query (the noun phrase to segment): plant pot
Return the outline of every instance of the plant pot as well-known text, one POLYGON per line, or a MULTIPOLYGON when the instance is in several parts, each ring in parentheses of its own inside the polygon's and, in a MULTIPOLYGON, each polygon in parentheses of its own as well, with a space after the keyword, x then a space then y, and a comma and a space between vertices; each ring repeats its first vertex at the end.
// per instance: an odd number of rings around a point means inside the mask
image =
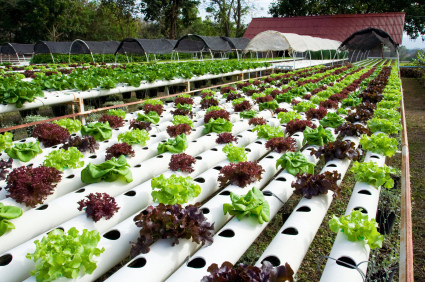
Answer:
POLYGON ((396 217, 395 213, 394 212, 390 212, 387 210, 382 210, 378 209, 376 217, 377 222, 379 225, 378 230, 381 234, 385 235, 390 233, 395 221, 396 217))
POLYGON ((368 281, 385 282, 391 282, 393 279, 395 273, 395 269, 391 269, 387 272, 384 270, 380 270, 369 277, 368 281))

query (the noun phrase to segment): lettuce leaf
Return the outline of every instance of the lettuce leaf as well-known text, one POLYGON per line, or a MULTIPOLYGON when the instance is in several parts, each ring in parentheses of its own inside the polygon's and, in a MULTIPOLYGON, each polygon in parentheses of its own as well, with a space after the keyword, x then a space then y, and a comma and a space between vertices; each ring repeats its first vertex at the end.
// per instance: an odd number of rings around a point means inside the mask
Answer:
POLYGON ((53 167, 63 172, 65 168, 79 168, 84 166, 84 161, 79 161, 84 155, 75 147, 71 147, 67 150, 61 149, 50 152, 46 157, 43 163, 44 166, 49 167, 53 167))
POLYGON ((129 183, 133 181, 131 170, 129 169, 130 165, 128 164, 124 155, 121 155, 118 159, 114 158, 97 165, 90 163, 81 171, 81 182, 88 184, 95 183, 99 182, 103 180, 107 182, 112 182, 121 179, 129 183))
POLYGON ((149 122, 154 124, 158 124, 160 118, 157 112, 153 111, 150 111, 150 112, 146 114, 138 113, 138 116, 136 120, 139 121, 149 122))
POLYGON ((80 131, 82 125, 80 121, 76 119, 74 120, 75 119, 64 118, 66 119, 62 119, 53 121, 53 123, 54 123, 66 129, 67 129, 70 134, 80 131))
POLYGON ((164 143, 160 142, 158 145, 157 150, 158 150, 158 154, 161 154, 167 151, 171 153, 181 153, 188 147, 188 143, 186 135, 184 133, 179 135, 172 139, 168 139, 168 141, 164 143))
POLYGON ((9 157, 14 159, 18 159, 23 162, 27 162, 34 158, 36 155, 42 153, 42 151, 40 147, 39 146, 39 141, 35 142, 21 143, 17 143, 13 146, 15 147, 8 148, 4 151, 9 157))
POLYGON ((13 146, 13 134, 8 132, 3 133, 5 134, 0 134, 0 152, 12 146, 13 146))
POLYGON ((365 182, 373 186, 378 189, 382 184, 385 188, 389 189, 393 188, 394 184, 394 180, 391 178, 391 174, 395 174, 397 173, 396 169, 386 165, 380 166, 375 163, 371 161, 366 163, 360 163, 356 161, 353 164, 351 170, 354 174, 355 179, 356 181, 365 182))
POLYGON ((129 131, 121 133, 118 136, 118 141, 123 142, 124 142, 130 145, 137 144, 144 146, 149 139, 150 141, 150 137, 148 132, 144 129, 140 130, 141 129, 134 129, 129 131))
POLYGON ((308 160, 305 155, 299 152, 285 152, 276 162, 276 167, 277 169, 280 165, 283 169, 286 169, 288 173, 289 173, 295 176, 299 173, 305 173, 314 174, 314 168, 315 164, 308 161, 308 160))
POLYGON ((304 146, 307 142, 309 145, 313 145, 324 146, 322 145, 329 143, 327 142, 332 142, 336 140, 335 136, 334 136, 330 130, 325 130, 322 125, 318 125, 320 126, 314 129, 307 127, 306 128, 303 132, 304 137, 303 142, 302 142, 304 146))
POLYGON ((345 119, 341 117, 338 114, 330 112, 323 118, 318 122, 324 127, 328 127, 335 128, 345 123, 345 119))
POLYGON ((20 208, 13 206, 6 206, 5 207, 3 203, 0 203, 0 237, 4 234, 9 230, 11 229, 15 229, 15 227, 13 223, 8 220, 12 219, 17 218, 21 216, 23 212, 20 208))
POLYGON ((366 135, 362 135, 361 139, 360 140, 360 145, 362 145, 363 149, 369 151, 386 156, 391 157, 397 152, 397 149, 398 141, 394 138, 389 137, 387 134, 383 133, 377 133, 379 134, 374 134, 369 137, 366 135))
POLYGON ((162 174, 158 177, 153 177, 151 181, 152 193, 153 200, 165 204, 185 204, 190 200, 198 196, 201 192, 201 188, 198 184, 194 183, 190 176, 185 177, 172 174, 168 179, 162 174))
POLYGON ((233 124, 225 119, 221 118, 217 118, 216 120, 212 119, 207 123, 205 124, 204 125, 203 133, 206 134, 210 132, 220 133, 225 132, 231 132, 233 127, 233 124))
POLYGON ((112 136, 112 129, 109 125, 109 122, 102 123, 96 122, 98 123, 91 123, 86 126, 83 125, 81 129, 81 134, 82 136, 89 135, 95 138, 96 141, 104 141, 111 138, 112 136))

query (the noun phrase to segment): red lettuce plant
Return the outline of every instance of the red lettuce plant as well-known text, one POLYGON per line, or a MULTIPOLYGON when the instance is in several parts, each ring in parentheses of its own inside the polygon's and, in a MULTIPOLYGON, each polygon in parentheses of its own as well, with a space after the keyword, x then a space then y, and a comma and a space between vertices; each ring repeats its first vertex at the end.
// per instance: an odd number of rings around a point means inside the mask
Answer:
POLYGON ((226 101, 227 102, 234 101, 232 100, 238 99, 244 97, 240 94, 229 93, 227 96, 226 101))
POLYGON ((192 167, 192 165, 196 163, 196 159, 193 157, 185 153, 182 153, 178 154, 173 154, 171 157, 169 165, 170 170, 175 171, 181 170, 179 171, 190 173, 194 171, 192 167))
POLYGON ((231 91, 236 91, 236 88, 235 88, 231 86, 224 86, 226 87, 223 87, 220 89, 220 93, 223 94, 229 93, 231 91))
POLYGON ((228 185, 236 185, 240 187, 245 187, 249 184, 262 179, 261 175, 265 170, 259 165, 257 161, 253 162, 247 161, 246 162, 232 163, 224 167, 220 170, 220 174, 218 178, 219 183, 221 188, 225 187, 228 185))
POLYGON ((176 109, 172 111, 171 110, 171 114, 174 116, 178 115, 187 116, 192 119, 193 118, 193 114, 192 111, 183 109, 176 109))
POLYGON ((267 124, 266 120, 263 118, 251 118, 249 121, 249 125, 263 125, 267 124))
POLYGON ((315 129, 317 126, 312 122, 308 120, 303 120, 296 119, 289 121, 286 125, 286 133, 290 135, 291 135, 297 132, 301 132, 305 130, 306 127, 311 127, 309 128, 315 129))
POLYGON ((234 106, 234 111, 237 112, 241 112, 250 110, 252 106, 251 105, 249 102, 249 101, 246 100, 234 106))
POLYGON ((369 110, 365 109, 360 109, 355 112, 350 114, 346 117, 346 121, 348 121, 352 123, 360 122, 361 123, 366 124, 367 121, 372 118, 373 114, 373 112, 369 110))
POLYGON ((327 110, 324 108, 322 107, 320 107, 316 109, 312 108, 306 111, 305 113, 308 120, 311 120, 315 118, 319 120, 323 119, 327 114, 327 110))
POLYGON ((216 140, 217 145, 218 144, 225 144, 229 143, 233 141, 233 142, 237 143, 237 137, 233 136, 233 134, 232 133, 224 132, 219 134, 216 140))
POLYGON ((274 115, 275 113, 276 115, 281 112, 288 112, 288 110, 284 108, 278 108, 274 111, 274 115))
POLYGON ((152 129, 151 124, 152 124, 151 122, 139 121, 137 119, 133 119, 130 123, 129 129, 137 129, 141 130, 143 129, 149 132, 152 129))
POLYGON ((145 114, 150 113, 148 112, 152 111, 156 112, 159 116, 163 113, 164 110, 163 105, 159 104, 155 105, 149 104, 145 104, 143 107, 145 114))
POLYGON ((237 84, 237 89, 239 89, 239 90, 243 88, 243 87, 247 87, 251 85, 248 81, 246 82, 244 82, 237 84))
POLYGON ((174 138, 179 135, 183 133, 186 135, 192 134, 191 133, 192 128, 188 124, 184 123, 180 123, 182 124, 172 125, 168 126, 167 129, 167 133, 168 133, 170 137, 174 138))
POLYGON ((109 219, 120 209, 117 205, 115 198, 106 193, 91 193, 85 197, 88 199, 79 200, 78 204, 79 204, 78 210, 81 211, 84 209, 87 215, 87 217, 91 217, 95 222, 99 221, 102 218, 109 219))
POLYGON ((101 116, 98 121, 101 123, 109 122, 109 126, 112 128, 118 128, 123 126, 124 124, 124 120, 122 117, 105 114, 101 116))
POLYGON ((217 106, 219 103, 217 99, 213 98, 209 99, 203 99, 200 104, 201 104, 201 109, 207 109, 212 106, 217 106))
POLYGON ((295 106, 296 105, 301 102, 301 101, 294 99, 291 100, 291 105, 295 106))
POLYGON ((321 102, 320 102, 319 106, 324 108, 327 109, 337 109, 338 107, 338 103, 332 100, 329 99, 321 102))
POLYGON ((209 119, 213 119, 215 120, 219 118, 222 118, 228 121, 230 121, 230 113, 227 111, 223 109, 219 110, 212 111, 208 113, 204 116, 204 123, 207 123, 211 120, 209 119))
POLYGON ((269 94, 274 98, 278 95, 284 92, 280 91, 282 90, 276 89, 274 90, 269 94))
POLYGON ((60 144, 65 142, 66 140, 70 135, 68 130, 56 124, 44 123, 45 124, 41 124, 37 125, 33 132, 32 136, 38 139, 45 147, 49 147, 60 144))
POLYGON ((19 203, 23 203, 27 206, 34 207, 44 201, 48 195, 53 194, 54 189, 61 180, 61 176, 62 172, 52 167, 46 167, 42 165, 35 168, 31 166, 24 166, 13 169, 6 179, 7 185, 5 188, 9 193, 6 197, 10 197, 19 203))
POLYGON ((297 143, 295 139, 290 137, 286 138, 282 137, 274 137, 276 138, 272 138, 266 142, 265 147, 270 150, 276 151, 278 153, 283 153, 287 151, 291 151, 293 152, 297 151, 297 143))
POLYGON ((89 135, 86 135, 81 138, 80 136, 70 137, 68 140, 61 148, 67 150, 71 147, 75 147, 81 152, 86 152, 88 149, 92 154, 95 153, 95 150, 99 149, 99 144, 95 139, 95 138, 89 135))
POLYGON ((311 100, 309 99, 313 96, 310 94, 306 94, 301 98, 305 100, 311 100))
POLYGON ((327 171, 324 173, 316 175, 307 173, 298 174, 295 182, 292 182, 291 187, 295 188, 294 193, 298 195, 301 195, 308 199, 312 199, 312 196, 316 196, 322 194, 327 194, 329 190, 334 191, 334 197, 339 197, 340 188, 337 184, 337 180, 342 176, 336 171, 331 172, 327 171))
MULTIPOLYGON (((11 158, 9 158, 8 161, 4 160, 0 160, 0 181, 5 180, 7 175, 9 171, 8 169, 12 168, 13 159, 11 158)), ((1 191, 1 187, 0 189, 1 191)))
POLYGON ((368 110, 372 112, 374 112, 376 108, 376 104, 375 104, 368 102, 364 102, 356 107, 356 111, 364 110, 368 110))
POLYGON ((341 102, 340 101, 347 98, 348 96, 347 94, 339 93, 335 94, 334 94, 329 97, 329 101, 330 100, 337 102, 341 102))
POLYGON ((105 161, 112 159, 112 157, 114 157, 118 159, 121 155, 123 155, 127 157, 133 157, 135 156, 135 152, 132 148, 132 146, 124 142, 123 143, 119 143, 115 144, 110 147, 106 149, 106 154, 105 161))
POLYGON ((273 97, 269 95, 266 96, 262 97, 260 97, 256 98, 255 101, 256 104, 267 102, 273 101, 273 97))
POLYGON ((214 93, 212 90, 203 90, 206 91, 201 94, 201 98, 203 99, 208 96, 208 97, 213 98, 215 94, 214 93))
POLYGON ((178 97, 174 100, 174 104, 177 105, 177 104, 184 105, 186 104, 193 105, 194 103, 193 99, 191 98, 178 97))
POLYGON ((354 136, 359 137, 364 134, 370 136, 371 134, 370 130, 366 127, 360 124, 345 123, 336 128, 335 132, 338 133, 339 131, 339 136, 341 137, 350 136, 354 136))
POLYGON ((141 253, 149 253, 151 244, 160 239, 173 239, 172 246, 178 244, 180 238, 185 239, 191 239, 198 244, 209 245, 213 242, 213 238, 214 224, 210 224, 199 207, 200 203, 193 205, 188 205, 184 207, 178 204, 170 205, 165 205, 161 203, 157 207, 150 206, 133 218, 137 227, 141 227, 140 236, 136 242, 131 242, 132 246, 130 253, 131 256, 134 257, 141 253))
POLYGON ((324 157, 326 162, 330 161, 334 159, 341 159, 348 158, 354 161, 358 160, 360 155, 359 151, 355 147, 355 143, 350 141, 340 141, 336 140, 318 148, 317 150, 313 148, 310 154, 314 155, 318 158, 320 157, 324 157))

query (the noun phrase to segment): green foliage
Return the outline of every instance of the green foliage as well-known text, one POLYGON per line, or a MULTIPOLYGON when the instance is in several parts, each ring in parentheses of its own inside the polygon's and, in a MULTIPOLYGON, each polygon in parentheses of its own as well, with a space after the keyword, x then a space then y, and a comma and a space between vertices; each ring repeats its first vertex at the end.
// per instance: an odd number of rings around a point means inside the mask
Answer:
POLYGON ((305 112, 310 109, 316 107, 314 103, 310 101, 302 101, 296 105, 292 107, 295 111, 300 112, 305 112))
POLYGON ((207 109, 206 110, 206 114, 212 111, 214 111, 223 109, 222 107, 218 106, 212 106, 207 109))
POLYGON ((187 124, 192 128, 194 127, 194 123, 188 116, 176 115, 175 115, 172 122, 174 125, 183 124, 183 123, 187 124))
POLYGON ((401 124, 399 124, 399 121, 389 120, 387 119, 373 118, 369 120, 368 119, 367 126, 373 133, 379 131, 389 134, 397 134, 402 128, 401 124))
POLYGON ((350 97, 350 96, 347 98, 342 100, 341 103, 341 108, 351 107, 355 107, 361 104, 362 102, 362 98, 354 97, 350 97))
POLYGON ((278 169, 279 166, 283 167, 282 168, 287 170, 287 172, 295 176, 299 173, 305 173, 314 174, 314 168, 315 164, 308 161, 308 160, 305 155, 299 152, 285 152, 276 162, 276 168, 278 169))
POLYGON ((150 138, 149 134, 145 129, 139 130, 141 129, 132 129, 134 130, 127 131, 119 134, 118 137, 118 141, 127 143, 127 144, 131 145, 135 144, 139 144, 142 146, 146 145, 146 142, 151 139, 150 138))
POLYGON ((256 132, 258 138, 264 138, 268 140, 272 138, 279 137, 284 137, 284 134, 281 128, 282 127, 277 126, 265 125, 257 125, 253 128, 252 132, 256 132))
POLYGON ((29 273, 36 277, 36 281, 53 281, 62 277, 73 279, 77 278, 81 270, 91 275, 97 267, 97 263, 92 256, 98 256, 106 250, 104 248, 100 249, 97 246, 101 238, 97 230, 89 231, 85 228, 80 235, 78 230, 73 226, 66 235, 62 229, 56 229, 48 233, 48 235, 43 237, 41 241, 38 240, 34 241, 36 248, 35 252, 31 254, 29 252, 26 256, 27 259, 33 259, 36 264, 35 270, 29 273))
POLYGON ((400 103, 396 101, 388 101, 385 100, 381 101, 376 104, 377 108, 378 109, 382 108, 391 109, 396 109, 400 108, 400 103))
MULTIPOLYGON (((146 114, 138 113, 138 116, 136 120, 139 121, 149 122, 154 124, 158 124, 160 118, 157 112, 153 111, 150 111, 150 112, 146 114)), ((155 99, 154 101, 156 101, 155 99)))
POLYGON ((245 152, 245 146, 240 147, 236 146, 231 143, 228 143, 228 144, 224 146, 222 150, 226 155, 227 159, 231 162, 242 162, 247 161, 247 152, 245 152))
POLYGON ((212 117, 209 122, 205 124, 204 125, 203 133, 206 134, 210 132, 220 133, 225 132, 231 132, 233 127, 233 124, 225 119, 221 118, 217 118, 215 121, 212 117))
POLYGON ((177 103, 176 108, 185 110, 192 111, 192 105, 188 104, 180 105, 182 104, 178 104, 177 103))
POLYGON ((371 161, 366 163, 360 163, 356 161, 353 164, 351 170, 354 174, 356 182, 357 181, 365 182, 373 186, 378 189, 383 184, 385 188, 389 189, 393 188, 394 184, 394 180, 389 176, 392 174, 396 174, 397 172, 394 168, 384 165, 380 166, 375 163, 371 161))
POLYGON ((245 217, 249 217, 252 216, 257 218, 259 224, 270 221, 270 207, 268 202, 265 198, 262 192, 258 188, 253 187, 246 195, 242 196, 237 195, 230 191, 230 197, 232 204, 227 203, 223 204, 223 210, 224 214, 228 213, 233 216, 236 216, 240 220, 245 217))
POLYGON ((310 145, 315 145, 322 146, 330 142, 332 142, 336 140, 335 136, 334 136, 330 130, 325 130, 322 125, 318 125, 320 126, 314 129, 307 127, 306 128, 303 132, 304 137, 303 142, 302 142, 304 146, 307 142, 310 145))
POLYGON ((0 152, 6 149, 7 148, 11 147, 13 144, 13 134, 8 132, 4 132, 3 134, 0 134, 0 152))
POLYGON ((53 167, 63 172, 65 168, 79 168, 84 166, 84 161, 80 161, 80 158, 83 158, 83 154, 75 147, 71 147, 67 150, 61 149, 51 151, 45 158, 43 165, 47 167, 53 167))
POLYGON ((292 120, 297 119, 301 120, 301 115, 294 111, 290 111, 286 112, 279 112, 277 116, 277 117, 283 125, 284 124, 285 124, 292 120))
POLYGON ((318 122, 324 127, 330 127, 335 128, 345 123, 345 119, 341 117, 337 114, 336 113, 328 112, 326 116, 318 122))
POLYGON ((254 100, 260 97, 265 97, 266 95, 266 93, 253 93, 252 97, 251 95, 252 100, 254 100))
POLYGON ((162 143, 162 142, 159 143, 157 148, 158 152, 158 154, 161 154, 168 151, 171 153, 181 153, 186 149, 188 148, 188 143, 186 135, 183 133, 179 135, 178 135, 174 138, 170 139, 169 138, 167 142, 162 143))
POLYGON ((198 184, 194 183, 190 176, 185 177, 181 176, 178 176, 174 174, 167 178, 162 174, 158 177, 153 177, 151 181, 152 192, 151 194, 154 201, 165 204, 185 204, 190 200, 198 196, 201 192, 201 188, 198 184))
POLYGON ((371 249, 378 248, 382 247, 383 237, 377 230, 378 225, 374 219, 369 220, 368 214, 363 214, 362 212, 357 210, 353 210, 350 215, 338 217, 337 218, 334 214, 333 217, 329 222, 329 226, 332 231, 337 233, 340 231, 344 233, 347 237, 349 241, 354 242, 363 240, 367 240, 367 243, 371 249))
POLYGON ((239 104, 246 100, 246 98, 242 97, 237 99, 232 100, 232 105, 234 106, 239 104))
POLYGON ((14 147, 6 148, 5 152, 9 157, 14 159, 18 159, 23 162, 27 162, 34 158, 38 154, 42 153, 42 151, 40 147, 39 146, 39 141, 34 142, 22 143, 15 143, 14 147))
POLYGON ((143 105, 149 104, 154 105, 163 105, 163 102, 159 99, 149 99, 145 100, 142 104, 143 105))
POLYGON ((279 104, 275 101, 277 100, 272 100, 272 101, 261 103, 259 103, 259 110, 261 111, 265 109, 268 109, 273 111, 277 109, 278 107, 279 109, 279 104))
POLYGON ((5 207, 3 203, 0 203, 0 237, 5 234, 8 230, 15 229, 15 225, 11 222, 9 220, 20 217, 23 213, 23 212, 20 208, 13 206, 6 206, 5 207))
POLYGON ((131 170, 129 169, 130 165, 128 164, 124 155, 122 155, 117 159, 113 157, 109 160, 97 165, 90 163, 81 171, 81 181, 86 184, 96 183, 102 180, 108 182, 112 182, 121 179, 129 183, 133 181, 131 170))
POLYGON ((111 109, 107 111, 108 116, 109 115, 118 116, 122 118, 123 119, 125 119, 126 115, 126 112, 124 110, 118 109, 111 109))
POLYGON ((348 113, 348 111, 346 109, 342 108, 338 108, 337 110, 337 114, 340 115, 347 115, 348 113))
POLYGON ((61 119, 53 121, 53 123, 54 123, 66 129, 67 129, 70 134, 75 133, 81 130, 81 127, 82 125, 80 121, 76 119, 74 120, 75 119, 63 118, 65 119, 61 119))
POLYGON ((81 136, 90 135, 95 138, 96 141, 104 141, 111 138, 112 136, 112 128, 109 126, 109 122, 102 123, 96 122, 98 123, 90 123, 86 126, 82 125, 81 132, 81 136))
POLYGON ((374 115, 373 116, 380 119, 384 119, 395 120, 393 121, 399 122, 401 117, 400 113, 396 110, 383 108, 379 108, 374 111, 374 115))
MULTIPOLYGON (((310 100, 313 103, 317 105, 321 104, 320 103, 320 102, 325 101, 329 98, 327 97, 322 97, 319 95, 315 95, 311 97, 310 100)), ((320 91, 319 93, 321 93, 320 91)))
POLYGON ((360 145, 362 145, 363 149, 369 151, 386 156, 391 157, 396 153, 398 143, 396 139, 394 138, 389 137, 387 134, 383 133, 377 133, 379 134, 374 134, 369 137, 366 135, 362 135, 361 139, 360 140, 360 145))
POLYGON ((248 111, 243 111, 239 113, 239 114, 241 118, 245 118, 249 119, 252 118, 257 117, 257 112, 254 110, 250 110, 248 111))

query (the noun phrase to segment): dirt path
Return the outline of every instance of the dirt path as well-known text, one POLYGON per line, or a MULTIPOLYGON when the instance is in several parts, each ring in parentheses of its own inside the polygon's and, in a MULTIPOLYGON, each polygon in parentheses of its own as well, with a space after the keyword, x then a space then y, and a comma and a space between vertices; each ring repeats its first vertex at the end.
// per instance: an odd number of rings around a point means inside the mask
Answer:
POLYGON ((425 155, 424 151, 425 145, 425 89, 416 79, 402 78, 405 101, 405 105, 407 126, 407 131, 410 153, 411 181, 413 204, 412 217, 413 215, 413 233, 414 255, 415 281, 425 281, 425 245, 423 241, 425 237, 425 155))

